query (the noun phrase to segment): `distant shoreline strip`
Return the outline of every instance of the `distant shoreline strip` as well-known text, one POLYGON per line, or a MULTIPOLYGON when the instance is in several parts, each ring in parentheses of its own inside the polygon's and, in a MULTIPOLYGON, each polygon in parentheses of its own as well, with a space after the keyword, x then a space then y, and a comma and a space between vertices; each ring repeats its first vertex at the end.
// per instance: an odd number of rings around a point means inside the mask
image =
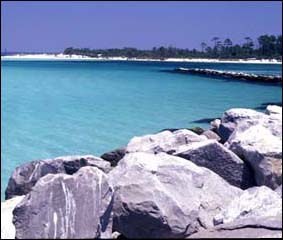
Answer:
POLYGON ((117 57, 101 58, 103 57, 94 58, 80 55, 48 54, 33 54, 21 55, 17 54, 19 55, 1 56, 1 61, 11 61, 24 60, 29 61, 27 60, 34 61, 132 61, 155 62, 181 62, 204 63, 237 63, 260 64, 282 64, 282 62, 275 59, 260 59, 262 60, 256 59, 250 59, 244 60, 246 59, 230 60, 208 59, 200 59, 194 58, 196 59, 180 58, 170 58, 162 60, 163 59, 147 59, 141 58, 143 59, 135 58, 117 57))

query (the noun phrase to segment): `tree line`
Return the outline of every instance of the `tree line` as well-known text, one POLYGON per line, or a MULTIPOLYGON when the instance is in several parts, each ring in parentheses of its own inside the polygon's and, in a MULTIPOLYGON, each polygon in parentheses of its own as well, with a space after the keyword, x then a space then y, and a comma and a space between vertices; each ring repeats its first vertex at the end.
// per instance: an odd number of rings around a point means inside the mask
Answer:
POLYGON ((69 47, 64 50, 64 54, 69 55, 75 54, 78 55, 82 55, 92 57, 115 57, 138 58, 164 59, 171 58, 208 58, 231 59, 243 59, 254 58, 259 59, 264 58, 269 59, 273 58, 282 60, 282 35, 274 36, 276 35, 261 35, 255 41, 249 37, 244 38, 244 44, 233 44, 232 40, 228 38, 222 40, 218 37, 211 38, 210 45, 204 41, 200 45, 201 50, 193 49, 182 49, 171 46, 167 47, 162 46, 158 47, 154 47, 150 50, 138 50, 140 49, 126 47, 121 49, 117 48, 107 49, 100 49, 78 48, 69 47))

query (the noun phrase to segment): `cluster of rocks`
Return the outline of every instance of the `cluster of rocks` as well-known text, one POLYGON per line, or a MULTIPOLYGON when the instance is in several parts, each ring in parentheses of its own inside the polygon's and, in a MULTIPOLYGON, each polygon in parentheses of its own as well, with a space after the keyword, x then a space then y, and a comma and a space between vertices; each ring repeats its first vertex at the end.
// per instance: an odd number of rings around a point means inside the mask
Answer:
POLYGON ((186 129, 177 129, 165 130, 155 134, 132 138, 126 146, 104 154, 100 158, 91 155, 62 157, 53 159, 33 161, 17 167, 10 178, 6 191, 6 201, 1 204, 1 237, 6 238, 166 238, 195 238, 264 237, 282 237, 282 108, 277 106, 268 106, 264 114, 248 109, 231 109, 225 112, 221 118, 213 121, 210 129, 196 132, 186 129))
POLYGON ((177 68, 173 70, 173 72, 184 73, 200 75, 206 75, 210 77, 216 77, 229 78, 245 80, 250 81, 258 82, 273 83, 277 83, 282 84, 282 77, 280 76, 259 75, 241 72, 225 71, 209 69, 189 68, 177 68))

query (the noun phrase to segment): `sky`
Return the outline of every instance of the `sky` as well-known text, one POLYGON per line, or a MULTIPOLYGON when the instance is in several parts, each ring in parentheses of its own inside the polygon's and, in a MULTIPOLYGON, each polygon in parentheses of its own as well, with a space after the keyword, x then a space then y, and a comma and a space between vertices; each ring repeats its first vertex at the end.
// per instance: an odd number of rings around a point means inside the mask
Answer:
POLYGON ((246 36, 254 39, 263 34, 282 34, 282 3, 278 1, 246 1, 238 2, 228 1, 200 2, 196 1, 188 2, 169 1, 157 2, 138 2, 132 1, 110 2, 88 2, 80 1, 68 2, 52 1, 30 2, 26 1, 10 2, 1 1, 1 51, 36 52, 61 52, 68 47, 105 48, 114 48, 133 47, 141 49, 150 49, 155 46, 167 46, 171 45, 179 48, 200 49, 200 43, 205 42, 212 45, 212 37, 218 37, 223 40, 228 37, 235 43, 243 43, 246 36))

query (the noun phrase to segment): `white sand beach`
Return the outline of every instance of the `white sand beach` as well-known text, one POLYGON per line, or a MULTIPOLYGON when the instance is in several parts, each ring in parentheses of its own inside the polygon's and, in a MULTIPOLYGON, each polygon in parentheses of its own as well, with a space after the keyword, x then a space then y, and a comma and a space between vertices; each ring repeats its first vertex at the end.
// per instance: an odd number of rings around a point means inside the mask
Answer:
POLYGON ((243 63, 266 64, 282 64, 282 62, 275 59, 248 59, 226 60, 215 59, 193 58, 169 58, 164 60, 158 59, 147 59, 143 58, 141 59, 137 58, 117 57, 107 57, 109 58, 101 57, 96 58, 79 55, 66 55, 62 54, 21 54, 5 56, 1 56, 1 60, 38 60, 62 60, 66 61, 67 60, 76 61, 76 60, 80 61, 84 60, 89 61, 139 61, 170 62, 184 62, 215 63, 243 63))

